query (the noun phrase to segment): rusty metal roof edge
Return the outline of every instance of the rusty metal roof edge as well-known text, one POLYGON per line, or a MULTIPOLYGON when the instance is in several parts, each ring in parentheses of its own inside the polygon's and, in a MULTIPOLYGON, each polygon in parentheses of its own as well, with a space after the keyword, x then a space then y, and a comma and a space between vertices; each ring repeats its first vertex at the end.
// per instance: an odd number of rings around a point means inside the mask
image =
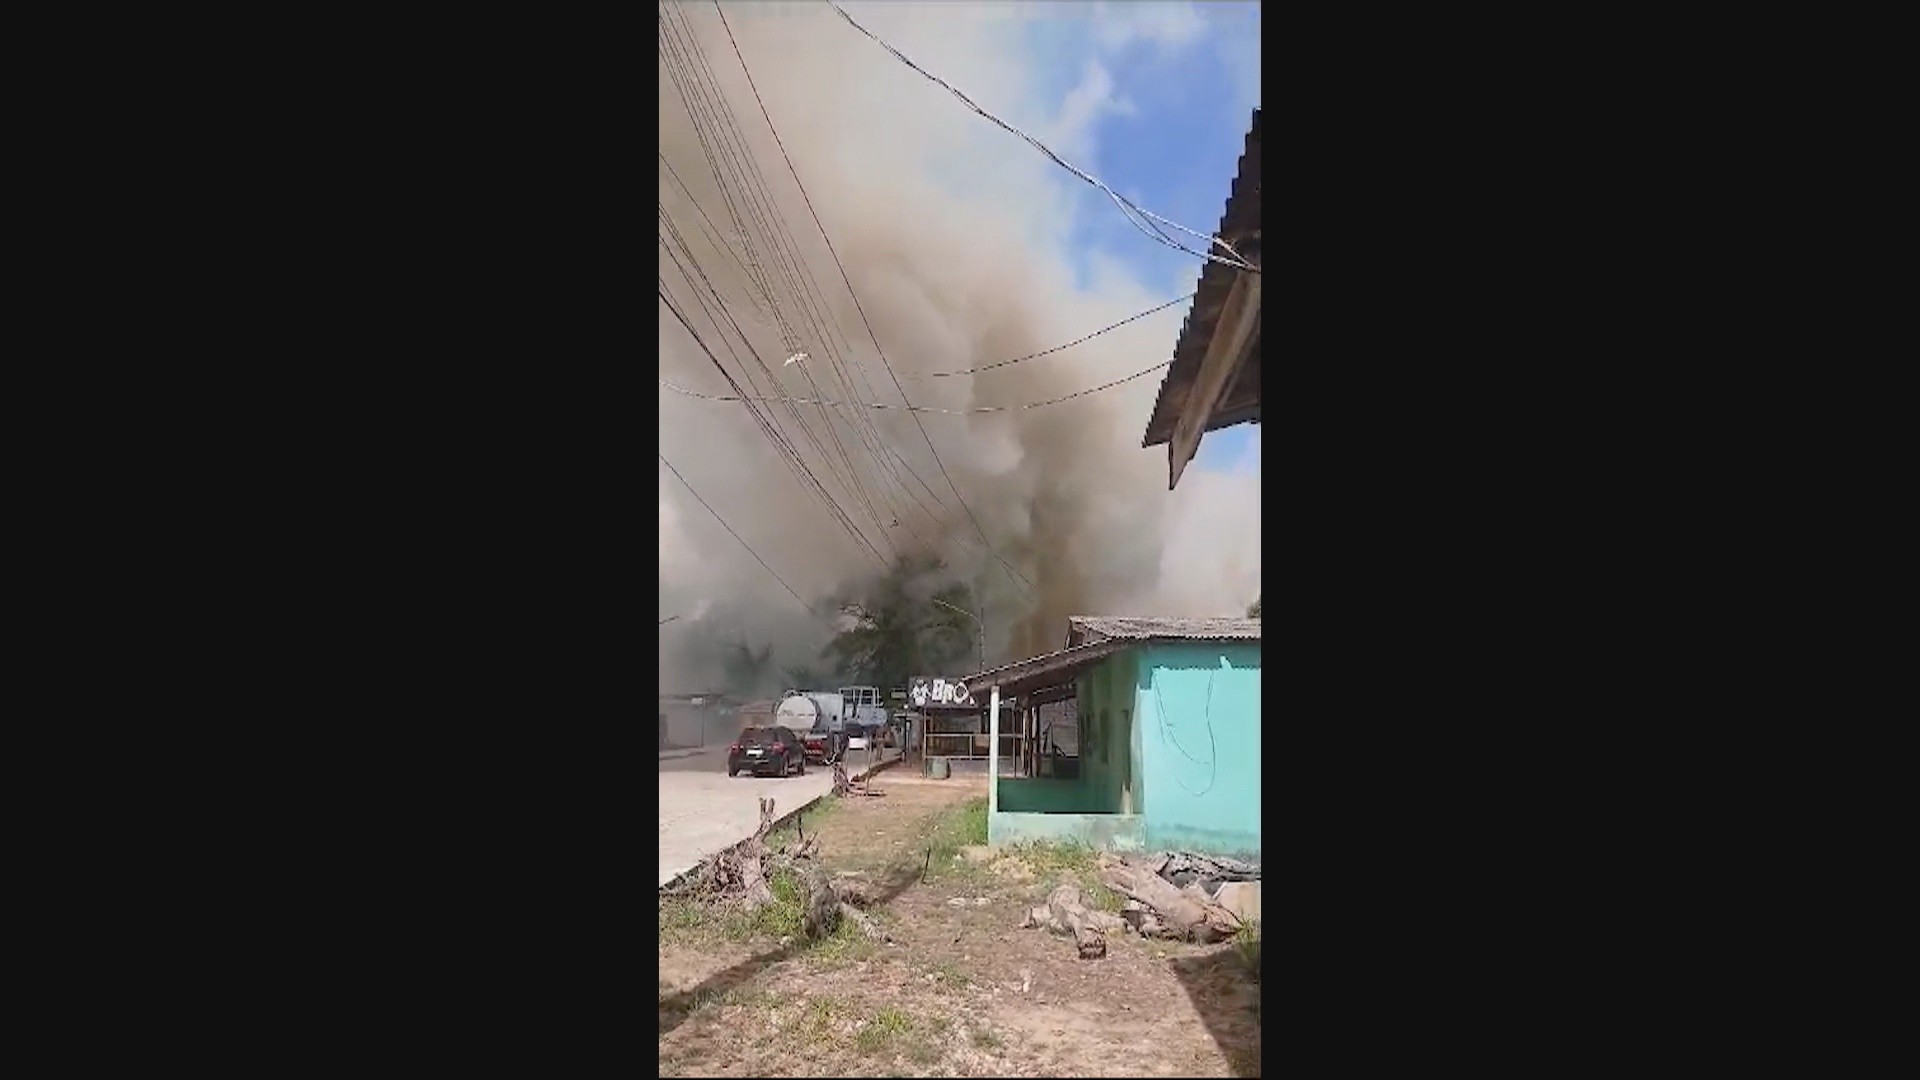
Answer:
POLYGON ((1135 643, 1120 638, 1088 643, 1027 658, 983 671, 960 679, 971 695, 995 686, 1019 682, 1058 671, 1062 672, 1099 659, 1131 646, 1135 643), (1032 668, 1027 671, 1016 671, 1023 668, 1032 668))
MULTIPOLYGON (((1193 326, 1194 317, 1202 308, 1202 299, 1218 294, 1224 299, 1222 290, 1230 288, 1234 271, 1222 264, 1209 261, 1203 265, 1194 300, 1185 317, 1173 351, 1173 360, 1156 393, 1156 400, 1143 436, 1142 449, 1164 444, 1171 438, 1173 419, 1161 416, 1166 407, 1168 387, 1178 373, 1183 376, 1182 382, 1190 381, 1189 366, 1181 363, 1182 347, 1189 339, 1189 334, 1201 332, 1193 326), (1153 431, 1160 426, 1166 427, 1166 433, 1156 438, 1153 431)), ((1257 163, 1261 110, 1257 105, 1253 110, 1248 131, 1216 233, 1223 236, 1234 216, 1235 204, 1242 194, 1242 178, 1246 173, 1250 155, 1257 163)), ((1207 328, 1209 332, 1219 319, 1216 311, 1207 328)), ((1248 195, 1257 199, 1258 191, 1248 195)))

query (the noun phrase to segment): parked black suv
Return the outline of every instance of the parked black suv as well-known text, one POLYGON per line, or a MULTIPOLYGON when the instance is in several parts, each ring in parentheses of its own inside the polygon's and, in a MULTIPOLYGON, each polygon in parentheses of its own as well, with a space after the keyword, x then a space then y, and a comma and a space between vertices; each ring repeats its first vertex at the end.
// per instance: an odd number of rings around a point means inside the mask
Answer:
POLYGON ((747 770, 754 775, 805 775, 805 751, 798 736, 787 727, 746 727, 728 750, 727 771, 729 778, 747 770))

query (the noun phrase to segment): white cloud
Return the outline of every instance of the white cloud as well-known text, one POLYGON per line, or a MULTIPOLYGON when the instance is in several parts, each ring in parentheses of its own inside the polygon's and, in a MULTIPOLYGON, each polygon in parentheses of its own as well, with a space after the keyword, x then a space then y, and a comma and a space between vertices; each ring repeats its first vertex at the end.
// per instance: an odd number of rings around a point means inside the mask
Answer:
POLYGON ((1058 111, 1041 140, 1083 169, 1091 169, 1095 152, 1093 134, 1101 118, 1110 115, 1131 116, 1136 110, 1132 102, 1114 94, 1115 83, 1108 69, 1096 60, 1089 59, 1085 65, 1081 79, 1063 98, 1058 111))
POLYGON ((1115 51, 1135 41, 1146 41, 1167 50, 1176 51, 1194 42, 1205 32, 1206 24, 1191 3, 1143 3, 1100 3, 1093 6, 1097 40, 1103 47, 1115 51))

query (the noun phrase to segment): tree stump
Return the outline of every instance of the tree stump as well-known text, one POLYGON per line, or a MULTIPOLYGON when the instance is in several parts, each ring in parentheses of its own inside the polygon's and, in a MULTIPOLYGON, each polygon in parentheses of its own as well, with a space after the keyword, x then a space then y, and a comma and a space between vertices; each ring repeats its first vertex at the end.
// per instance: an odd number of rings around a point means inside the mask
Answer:
POLYGON ((768 856, 765 839, 772 827, 774 819, 774 800, 770 798, 758 799, 760 819, 755 832, 737 849, 738 873, 747 905, 754 909, 770 903, 774 899, 764 871, 764 862, 768 856))
POLYGON ((1021 924, 1022 928, 1041 927, 1054 933, 1073 937, 1081 959, 1097 959, 1105 956, 1107 951, 1106 930, 1123 930, 1127 924, 1119 917, 1085 908, 1079 887, 1064 883, 1053 890, 1045 904, 1032 908, 1021 924))

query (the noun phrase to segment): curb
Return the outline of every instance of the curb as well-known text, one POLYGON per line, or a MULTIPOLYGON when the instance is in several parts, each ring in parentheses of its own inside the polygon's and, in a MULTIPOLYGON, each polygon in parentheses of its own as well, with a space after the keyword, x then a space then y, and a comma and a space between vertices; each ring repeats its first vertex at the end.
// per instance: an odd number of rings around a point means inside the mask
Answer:
MULTIPOLYGON (((776 830, 822 801, 834 795, 830 790, 775 818, 769 832, 776 830)), ((720 853, 736 847, 742 840, 700 859, 692 866, 660 885, 659 890, 663 892, 677 885, 688 876, 699 869, 720 853)), ((904 759, 897 756, 890 760, 879 762, 857 774, 849 772, 849 780, 864 779, 897 764, 904 759)))

